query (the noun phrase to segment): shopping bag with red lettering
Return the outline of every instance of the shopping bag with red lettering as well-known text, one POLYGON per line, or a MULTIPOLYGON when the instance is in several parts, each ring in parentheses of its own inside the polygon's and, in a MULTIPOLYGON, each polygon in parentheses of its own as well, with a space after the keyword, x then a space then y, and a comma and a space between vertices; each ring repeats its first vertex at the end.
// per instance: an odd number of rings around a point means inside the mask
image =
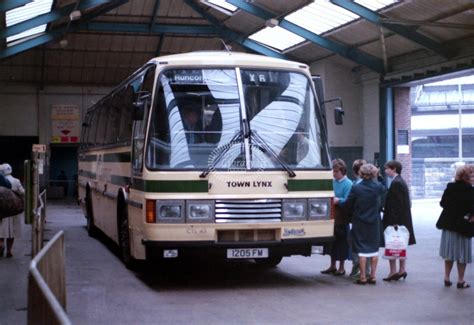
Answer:
POLYGON ((384 232, 385 248, 383 257, 387 259, 406 259, 406 252, 410 235, 408 229, 404 226, 388 226, 384 232))

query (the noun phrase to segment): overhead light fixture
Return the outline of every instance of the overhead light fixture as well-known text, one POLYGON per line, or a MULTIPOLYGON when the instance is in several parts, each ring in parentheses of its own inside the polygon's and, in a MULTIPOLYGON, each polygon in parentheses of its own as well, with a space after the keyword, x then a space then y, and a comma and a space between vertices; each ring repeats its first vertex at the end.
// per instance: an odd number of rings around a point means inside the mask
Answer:
POLYGON ((71 22, 72 21, 79 20, 81 17, 81 11, 77 10, 75 10, 71 12, 69 16, 71 22))
POLYGON ((279 21, 277 19, 273 18, 269 19, 265 21, 265 26, 268 27, 272 28, 277 26, 279 25, 279 21))

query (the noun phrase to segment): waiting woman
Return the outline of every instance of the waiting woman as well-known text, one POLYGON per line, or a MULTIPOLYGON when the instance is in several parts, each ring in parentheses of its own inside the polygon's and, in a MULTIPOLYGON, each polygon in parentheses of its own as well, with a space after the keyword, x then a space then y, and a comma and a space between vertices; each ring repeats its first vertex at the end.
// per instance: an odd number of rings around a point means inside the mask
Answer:
POLYGON ((440 256, 444 258, 445 273, 444 278, 444 285, 447 287, 451 286, 450 275, 454 262, 456 262, 458 274, 457 288, 462 290, 471 286, 463 280, 467 264, 472 262, 472 245, 471 241, 474 218, 474 166, 470 165, 466 165, 456 169, 455 182, 448 183, 441 200, 440 204, 443 209, 442 213, 436 225, 442 231, 440 247, 440 256))
POLYGON ((345 162, 341 159, 336 159, 332 161, 333 177, 333 186, 335 195, 334 199, 335 211, 335 240, 332 245, 330 253, 331 259, 331 265, 325 270, 321 271, 322 274, 332 274, 337 276, 341 276, 345 274, 345 269, 344 265, 349 253, 349 248, 347 240, 347 236, 349 229, 348 219, 345 212, 344 205, 352 186, 352 181, 346 176, 347 170, 345 162), (339 267, 336 269, 336 262, 339 261, 339 267))
MULTIPOLYGON (((384 164, 385 172, 387 177, 388 191, 385 201, 384 214, 382 222, 384 230, 389 226, 405 226, 410 233, 408 245, 412 245, 416 244, 411 212, 411 204, 408 186, 401 175, 402 169, 402 164, 396 160, 391 160, 384 164)), ((406 279, 407 275, 406 266, 406 259, 399 259, 399 268, 397 273, 396 263, 396 259, 389 259, 390 273, 383 281, 399 281, 401 278, 406 279)))
POLYGON ((346 208, 351 214, 352 228, 351 232, 353 249, 359 255, 360 273, 360 277, 355 283, 360 285, 371 284, 376 284, 376 272, 378 261, 378 253, 381 240, 381 212, 383 205, 382 199, 386 190, 385 186, 377 181, 378 170, 373 164, 365 164, 359 168, 359 175, 363 181, 353 186, 346 203, 346 208), (366 275, 366 264, 369 257, 371 261, 370 276, 366 275))
MULTIPOLYGON (((4 238, 6 238, 6 257, 9 258, 13 257, 12 250, 15 237, 16 238, 21 237, 21 231, 22 219, 23 213, 6 218, 0 220, 0 257, 3 257, 4 251, 4 238)), ((0 173, 2 173, 11 185, 11 190, 17 193, 22 196, 24 196, 25 191, 19 180, 11 175, 12 173, 12 167, 8 164, 2 164, 0 167, 0 173)))

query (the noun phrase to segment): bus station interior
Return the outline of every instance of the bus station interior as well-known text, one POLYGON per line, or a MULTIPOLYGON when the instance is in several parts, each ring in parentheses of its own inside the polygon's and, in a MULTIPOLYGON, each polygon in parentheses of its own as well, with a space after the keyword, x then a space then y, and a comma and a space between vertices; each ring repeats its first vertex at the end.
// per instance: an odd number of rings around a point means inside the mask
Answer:
MULTIPOLYGON (((473 57, 472 2, 466 0, 447 3, 436 1, 384 1, 385 6, 375 13, 379 20, 374 22, 370 15, 373 11, 365 9, 356 3, 349 8, 336 2, 302 0, 289 2, 263 1, 236 1, 235 11, 230 12, 213 4, 180 0, 174 1, 120 1, 104 4, 99 1, 77 5, 83 15, 71 22, 67 13, 74 11, 74 1, 55 1, 51 11, 62 9, 63 16, 48 23, 45 33, 18 39, 14 34, 16 25, 3 26, 4 47, 0 54, 1 62, 0 140, 2 144, 2 160, 11 163, 16 174, 22 176, 23 160, 29 158, 32 144, 39 143, 48 145, 44 176, 41 181, 49 190, 50 198, 60 197, 66 188, 60 186, 59 174, 64 170, 67 178, 67 195, 72 196, 77 173, 76 158, 81 121, 87 109, 126 77, 152 57, 176 53, 206 50, 222 50, 227 42, 235 52, 251 52, 303 62, 310 66, 311 73, 321 76, 326 100, 340 96, 345 111, 344 126, 334 125, 331 102, 326 105, 329 143, 332 156, 351 161, 359 157, 378 164, 392 158, 401 159, 405 168, 404 174, 417 196, 432 195, 422 182, 437 183, 428 167, 420 170, 420 159, 448 158, 451 165, 459 158, 457 143, 459 123, 453 122, 449 130, 426 130, 412 130, 410 123, 412 114, 416 119, 429 114, 447 114, 455 120, 460 112, 463 116, 463 159, 472 159, 472 91, 473 79, 463 79, 460 90, 438 86, 440 99, 446 93, 445 102, 425 94, 432 86, 422 86, 437 81, 472 75, 473 57), (319 6, 342 10, 343 23, 328 14, 326 31, 309 33, 307 39, 292 40, 305 32, 292 25, 307 5, 324 12, 319 6), (289 43, 263 45, 257 41, 260 32, 274 32, 277 28, 282 30, 289 43), (282 25, 271 28, 269 16, 278 18, 282 25), (73 110, 65 117, 57 112, 68 109, 73 110), (57 130, 67 123, 62 118, 69 118, 66 130, 57 130), (450 152, 436 148, 449 146, 451 142, 450 152), (148 28, 147 32, 140 32, 139 26, 148 28), (46 36, 54 37, 53 41, 45 41, 46 36), (238 37, 248 36, 244 42, 238 37), (417 155, 417 149, 425 151, 417 155)), ((21 24, 19 30, 28 31, 21 24)))
MULTIPOLYGON (((410 187, 412 199, 427 199, 436 206, 447 182, 452 181, 456 164, 474 162, 474 2, 467 0, 446 1, 438 0, 296 0, 292 1, 256 0, 199 1, 195 0, 52 0, 20 1, 6 0, 0 3, 1 44, 0 49, 0 162, 12 164, 14 176, 23 180, 24 161, 30 158, 33 144, 45 144, 46 148, 39 185, 46 190, 50 204, 61 208, 64 216, 76 209, 78 158, 81 125, 88 109, 149 60, 155 57, 197 51, 225 51, 253 53, 300 62, 309 66, 311 73, 321 78, 325 99, 341 98, 344 111, 344 125, 336 125, 332 113, 335 103, 324 104, 331 158, 342 158, 350 165, 354 159, 362 158, 380 167, 391 158, 403 163, 403 175, 410 187)), ((471 291, 460 304, 467 308, 454 323, 472 323, 474 297, 471 291)), ((430 242, 437 233, 427 230, 434 225, 437 215, 423 221, 424 237, 430 242)), ((26 319, 9 314, 0 304, 0 318, 8 314, 10 321, 26 319)), ((69 224, 60 216, 51 227, 69 224)), ((441 261, 431 261, 428 267, 441 269, 441 261)), ((427 317, 418 320, 429 322, 451 322, 427 317)), ((467 279, 474 283, 472 268, 468 267, 467 279)), ((439 298, 439 305, 430 305, 434 312, 445 301, 439 298)), ((11 264, 8 268, 25 270, 24 266, 11 264)), ((420 248, 419 256, 432 253, 420 248)), ((24 297, 19 297, 15 307, 22 304, 24 297)), ((6 288, 5 280, 0 280, 0 288, 6 288)), ((0 259, 0 276, 5 270, 0 259)), ((427 276, 440 276, 429 270, 427 276)), ((426 279, 420 274, 417 280, 422 282, 426 279)), ((429 211, 440 212, 430 205, 429 211)), ((222 323, 217 318, 210 323, 222 323)))

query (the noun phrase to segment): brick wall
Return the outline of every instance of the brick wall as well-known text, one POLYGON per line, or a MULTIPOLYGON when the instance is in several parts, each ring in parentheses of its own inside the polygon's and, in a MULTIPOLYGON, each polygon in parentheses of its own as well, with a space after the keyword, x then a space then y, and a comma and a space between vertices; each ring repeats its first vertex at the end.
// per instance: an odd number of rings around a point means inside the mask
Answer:
POLYGON ((395 139, 394 143, 395 147, 395 159, 401 162, 402 166, 403 166, 402 175, 410 189, 412 176, 412 169, 411 126, 411 117, 410 94, 410 87, 399 88, 394 88, 394 107, 395 139), (403 153, 399 152, 399 146, 397 134, 399 130, 408 130, 408 153, 403 153))
MULTIPOLYGON (((411 192, 412 198, 441 198, 443 192, 446 187, 446 184, 453 181, 456 169, 457 158, 414 158, 412 163, 413 173, 411 188, 411 192)), ((474 158, 465 158, 464 161, 468 164, 474 164, 474 158)))

